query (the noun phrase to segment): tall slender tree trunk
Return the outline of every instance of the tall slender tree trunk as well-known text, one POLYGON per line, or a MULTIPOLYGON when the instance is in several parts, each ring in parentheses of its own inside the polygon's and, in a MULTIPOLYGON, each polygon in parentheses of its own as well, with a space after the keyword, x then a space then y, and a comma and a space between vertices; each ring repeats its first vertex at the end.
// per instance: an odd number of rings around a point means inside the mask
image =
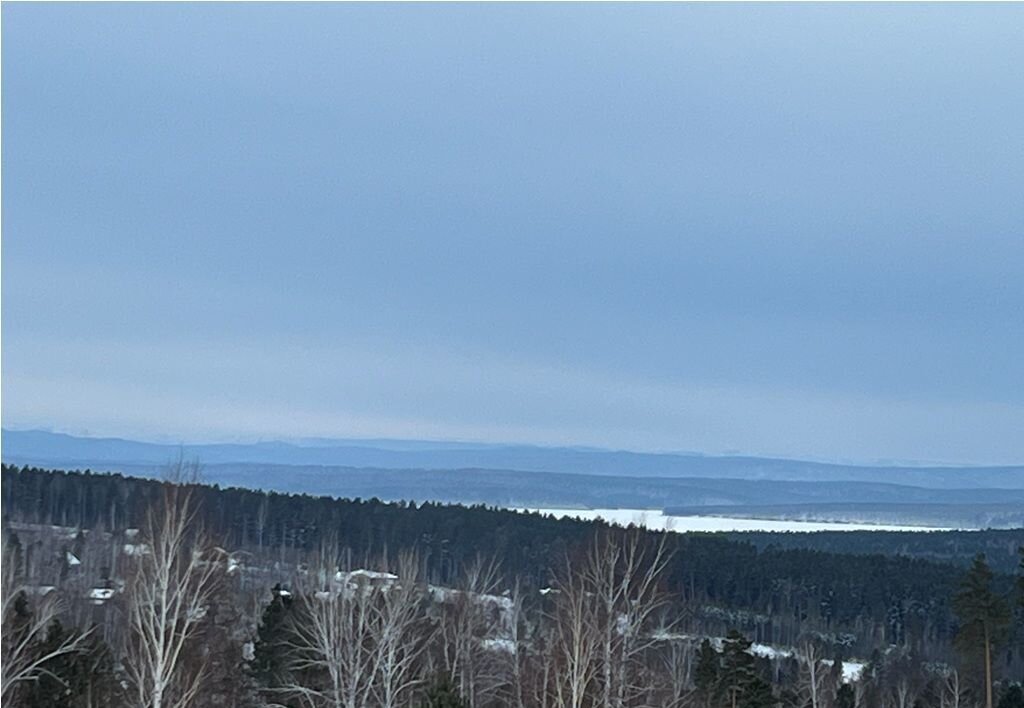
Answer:
POLYGON ((992 681, 991 658, 991 644, 989 634, 989 629, 988 622, 984 622, 984 628, 985 654, 984 658, 985 662, 985 677, 986 699, 986 708, 993 708, 992 681))

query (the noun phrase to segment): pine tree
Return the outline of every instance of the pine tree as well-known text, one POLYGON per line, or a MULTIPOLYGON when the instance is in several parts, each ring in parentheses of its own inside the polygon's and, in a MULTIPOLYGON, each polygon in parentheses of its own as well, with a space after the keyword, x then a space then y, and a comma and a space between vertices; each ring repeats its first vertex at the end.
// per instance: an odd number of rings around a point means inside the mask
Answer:
POLYGON ((718 684, 719 688, 718 693, 729 708, 766 708, 776 705, 777 701, 772 692, 771 686, 758 669, 756 658, 749 652, 753 643, 737 631, 732 629, 728 634, 723 645, 722 658, 722 668, 718 684))
POLYGON ((1013 684, 1004 692, 996 708, 1024 708, 1024 688, 1019 684, 1013 684))
POLYGON ((836 692, 835 699, 835 708, 855 708, 856 704, 856 695, 853 688, 850 684, 844 683, 839 686, 836 692))
POLYGON ((708 639, 704 639, 699 647, 696 666, 694 672, 694 680, 696 688, 704 698, 706 704, 710 705, 719 680, 721 658, 708 639))
POLYGON ((286 652, 287 647, 286 622, 291 611, 293 600, 290 594, 277 583, 272 590, 272 599, 264 610, 253 649, 253 658, 249 664, 249 670, 261 687, 272 688, 280 686, 284 679, 287 661, 286 652))
POLYGON ((3 618, 10 621, 10 628, 4 631, 9 634, 8 638, 12 641, 20 641, 28 631, 32 621, 33 613, 28 601, 27 595, 24 590, 20 590, 14 600, 10 618, 3 618))
POLYGON ((993 648, 1001 639, 1010 622, 1009 608, 1005 600, 992 590, 993 574, 986 561, 984 554, 977 554, 971 568, 962 580, 960 590, 953 599, 953 607, 961 623, 956 638, 957 645, 965 655, 974 659, 980 658, 984 666, 984 684, 986 699, 985 708, 993 708, 992 681, 992 663, 991 656, 993 648))
POLYGON ((421 704, 421 708, 468 708, 468 704, 463 701, 452 681, 447 675, 443 675, 427 690, 424 700, 421 704))

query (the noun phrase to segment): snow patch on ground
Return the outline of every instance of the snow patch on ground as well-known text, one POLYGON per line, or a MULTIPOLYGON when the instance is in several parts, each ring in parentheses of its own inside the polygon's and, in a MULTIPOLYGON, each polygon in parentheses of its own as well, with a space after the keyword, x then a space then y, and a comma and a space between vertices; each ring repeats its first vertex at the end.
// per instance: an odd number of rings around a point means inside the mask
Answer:
MULTIPOLYGON (((663 629, 653 632, 651 637, 658 641, 680 641, 698 644, 706 638, 717 651, 722 651, 725 641, 724 637, 705 637, 691 634, 671 632, 663 629)), ((750 654, 773 661, 795 657, 799 659, 800 655, 794 649, 758 643, 753 643, 749 650, 750 654)), ((855 682, 860 679, 866 664, 856 661, 843 661, 842 666, 842 682, 847 683, 855 682)), ((829 667, 833 665, 833 660, 822 660, 821 664, 829 667)))
MULTIPOLYGON (((853 661, 844 661, 842 664, 842 682, 847 683, 855 682, 860 679, 865 667, 865 663, 853 661)), ((822 663, 830 667, 834 664, 832 660, 823 660, 822 663)))
POLYGON ((750 648, 750 653, 756 656, 773 660, 784 658, 788 658, 793 656, 793 652, 787 649, 783 649, 769 645, 757 643, 753 643, 750 648))
POLYGON ((516 654, 516 642, 511 639, 503 638, 490 638, 480 640, 481 647, 486 650, 503 652, 511 654, 516 654))

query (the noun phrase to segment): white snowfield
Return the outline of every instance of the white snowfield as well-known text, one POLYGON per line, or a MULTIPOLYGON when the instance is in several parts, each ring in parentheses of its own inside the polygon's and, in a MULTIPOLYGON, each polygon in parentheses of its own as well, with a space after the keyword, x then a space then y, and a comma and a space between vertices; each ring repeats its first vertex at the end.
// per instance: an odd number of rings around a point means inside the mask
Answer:
POLYGON ((836 522, 758 519, 712 516, 667 516, 659 509, 570 509, 548 508, 514 508, 519 512, 538 512, 552 515, 558 518, 577 518, 583 520, 601 519, 607 522, 625 526, 632 524, 654 530, 667 530, 682 532, 764 531, 770 532, 791 531, 852 531, 863 530, 886 531, 939 531, 952 529, 935 527, 836 522))
MULTIPOLYGON (((750 645, 749 654, 773 661, 795 657, 802 658, 797 652, 790 648, 783 648, 754 642, 750 645)), ((652 634, 652 638, 662 641, 684 641, 696 644, 707 638, 717 651, 721 651, 724 645, 725 639, 721 637, 706 637, 682 633, 674 633, 663 631, 658 631, 652 634)), ((844 683, 859 681, 866 663, 857 660, 842 661, 841 676, 844 683)), ((820 664, 829 667, 833 666, 833 660, 823 659, 820 664)))

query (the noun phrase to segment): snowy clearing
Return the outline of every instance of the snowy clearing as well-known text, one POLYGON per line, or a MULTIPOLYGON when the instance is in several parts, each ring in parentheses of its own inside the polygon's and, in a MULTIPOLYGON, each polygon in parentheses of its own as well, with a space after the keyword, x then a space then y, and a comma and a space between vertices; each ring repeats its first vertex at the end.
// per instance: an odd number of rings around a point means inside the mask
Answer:
MULTIPOLYGON (((651 635, 653 639, 660 641, 683 641, 698 644, 706 638, 717 651, 722 651, 725 641, 724 637, 706 637, 690 634, 658 631, 651 635)), ((801 658, 799 654, 792 649, 779 647, 755 642, 751 644, 749 651, 753 655, 773 661, 795 657, 801 658)), ((865 663, 856 660, 842 661, 842 681, 847 684, 859 680, 865 667, 865 663)), ((832 667, 835 661, 826 659, 820 662, 827 667, 832 667)))
POLYGON ((682 532, 777 531, 850 531, 863 530, 886 531, 939 531, 948 529, 934 527, 857 523, 759 519, 711 516, 666 516, 660 509, 570 509, 548 508, 515 508, 519 512, 539 512, 561 518, 567 517, 588 520, 601 519, 608 522, 623 525, 635 524, 650 529, 682 532))

